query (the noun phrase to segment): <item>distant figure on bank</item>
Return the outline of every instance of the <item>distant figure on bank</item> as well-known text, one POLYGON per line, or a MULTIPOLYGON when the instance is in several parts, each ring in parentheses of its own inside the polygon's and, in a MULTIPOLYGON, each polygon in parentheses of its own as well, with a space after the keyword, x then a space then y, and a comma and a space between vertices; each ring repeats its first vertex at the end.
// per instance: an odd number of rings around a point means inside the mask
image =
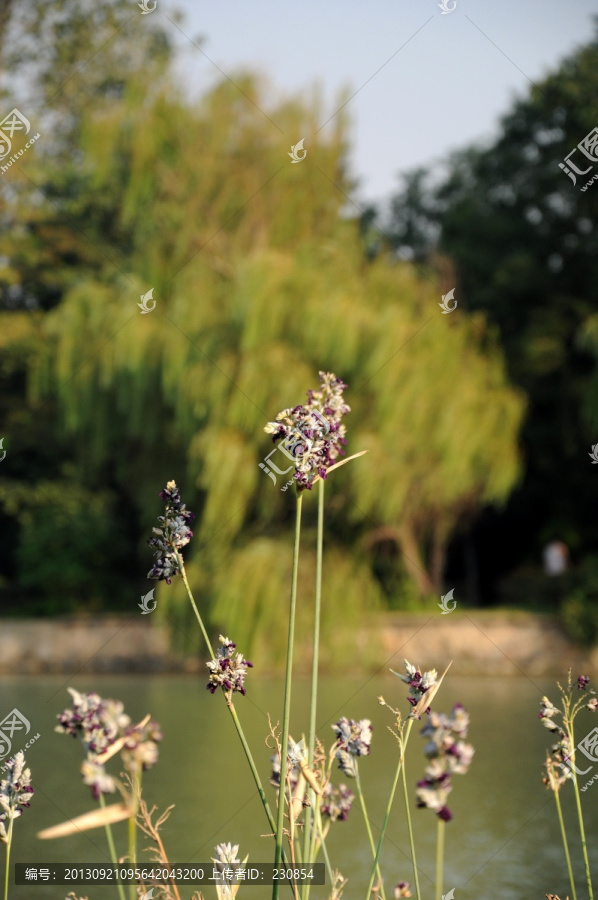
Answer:
POLYGON ((563 574, 567 570, 569 563, 569 554, 567 546, 561 541, 556 540, 548 543, 544 548, 543 553, 544 568, 546 575, 555 576, 563 574))

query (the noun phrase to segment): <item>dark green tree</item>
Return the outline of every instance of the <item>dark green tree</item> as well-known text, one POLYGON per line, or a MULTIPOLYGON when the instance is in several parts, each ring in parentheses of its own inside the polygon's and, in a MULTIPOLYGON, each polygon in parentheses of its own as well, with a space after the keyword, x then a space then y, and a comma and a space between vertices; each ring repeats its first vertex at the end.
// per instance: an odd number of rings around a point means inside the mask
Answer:
POLYGON ((591 169, 574 184, 559 165, 598 124, 598 42, 594 40, 567 59, 555 71, 531 89, 501 121, 499 137, 488 146, 467 148, 451 157, 442 177, 419 170, 405 177, 404 187, 393 199, 385 228, 391 247, 434 264, 441 253, 449 256, 456 268, 457 296, 461 309, 482 311, 496 330, 506 355, 509 376, 529 396, 529 411, 522 434, 525 457, 525 476, 500 518, 491 517, 477 537, 486 543, 481 552, 493 576, 515 565, 538 561, 542 543, 558 535, 566 541, 578 558, 597 548, 598 530, 595 511, 598 500, 598 484, 587 453, 598 438, 598 394, 595 362, 598 261, 598 187, 583 187, 598 167, 578 150, 572 158, 579 169, 591 169))

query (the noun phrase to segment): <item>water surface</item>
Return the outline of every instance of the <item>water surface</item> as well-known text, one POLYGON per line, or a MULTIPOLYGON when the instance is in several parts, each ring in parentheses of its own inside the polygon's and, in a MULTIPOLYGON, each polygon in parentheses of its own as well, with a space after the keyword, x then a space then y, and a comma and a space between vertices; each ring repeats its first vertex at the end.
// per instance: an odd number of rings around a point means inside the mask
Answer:
MULTIPOLYGON (((78 773, 83 750, 77 740, 55 733, 56 714, 69 704, 67 685, 124 700, 126 710, 136 721, 149 712, 161 723, 164 733, 158 765, 144 776, 145 799, 160 808, 176 804, 162 835, 172 862, 208 862, 218 841, 234 842, 253 862, 272 862, 272 840, 264 837, 268 825, 222 697, 205 691, 205 681, 192 677, 91 676, 57 677, 3 679, 0 694, 2 716, 16 706, 30 721, 40 738, 27 754, 36 792, 32 805, 16 824, 12 860, 33 863, 66 862, 109 863, 103 829, 52 841, 38 841, 35 832, 91 809, 94 804, 78 773)), ((469 739, 477 749, 468 775, 455 777, 449 802, 455 817, 446 827, 446 860, 444 893, 455 887, 455 900, 543 899, 545 893, 570 894, 553 796, 541 784, 541 768, 550 737, 537 718, 539 699, 545 692, 556 702, 554 683, 545 679, 461 677, 446 678, 434 708, 448 713, 457 700, 472 714, 469 739)), ((360 771, 374 833, 378 834, 396 764, 397 746, 387 727, 392 717, 376 700, 381 693, 394 706, 405 708, 405 685, 390 677, 322 679, 317 733, 329 746, 334 734, 329 726, 341 716, 372 719, 374 732, 371 755, 361 761, 360 771)), ((348 880, 344 900, 365 900, 371 858, 362 815, 356 802, 347 821, 334 824, 328 842, 332 863, 348 880)), ((267 712, 278 718, 282 707, 281 681, 261 681, 250 672, 248 696, 237 700, 237 707, 265 783, 270 773, 267 712)), ((415 809, 414 786, 425 768, 418 726, 413 730, 406 764, 423 900, 433 900, 434 888, 436 819, 432 811, 415 809)), ((381 863, 390 895, 398 880, 413 881, 402 794, 398 792, 381 863)), ((598 879, 598 782, 582 794, 592 863, 598 879)), ((570 823, 579 900, 588 896, 584 889, 571 785, 562 793, 565 816, 570 823)), ((33 885, 10 888, 10 897, 19 900, 63 900, 69 888, 33 885)), ((294 685, 292 733, 297 738, 307 722, 309 685, 300 681, 294 685)), ((78 895, 94 900, 117 898, 115 887, 89 886, 77 888, 78 895)), ((579 738, 598 724, 597 716, 584 711, 579 718, 579 738)), ((243 887, 237 897, 270 898, 270 888, 243 887)), ((119 853, 126 853, 125 825, 114 826, 119 853)), ((329 897, 326 887, 311 889, 314 900, 329 897)), ((182 888, 182 900, 191 897, 191 886, 182 888)), ((206 899, 216 896, 213 888, 206 887, 206 899)), ((267 787, 274 806, 274 789, 267 787)))

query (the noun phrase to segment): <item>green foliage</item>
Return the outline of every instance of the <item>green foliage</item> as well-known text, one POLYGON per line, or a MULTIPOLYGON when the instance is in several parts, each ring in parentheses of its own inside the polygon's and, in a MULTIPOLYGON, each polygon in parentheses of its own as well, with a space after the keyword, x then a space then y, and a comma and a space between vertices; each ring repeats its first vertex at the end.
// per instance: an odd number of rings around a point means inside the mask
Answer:
POLYGON ((594 556, 587 558, 584 564, 570 579, 570 588, 561 606, 561 620, 568 635, 581 645, 592 646, 598 642, 598 557, 594 556))
MULTIPOLYGON (((0 240, 0 257, 7 257, 0 284, 35 284, 44 310, 27 367, 30 408, 54 408, 58 439, 72 443, 72 456, 87 489, 99 498, 109 484, 136 520, 139 566, 150 569, 144 538, 161 509, 155 494, 174 476, 188 505, 198 516, 188 556, 190 582, 213 629, 226 629, 248 654, 267 647, 273 661, 280 659, 287 602, 293 494, 274 487, 257 465, 273 447, 262 428, 281 409, 302 401, 308 388, 317 386, 319 368, 338 372, 349 384, 349 453, 367 449, 368 455, 333 473, 327 493, 327 545, 323 626, 330 658, 342 653, 342 629, 357 629, 360 618, 392 596, 392 605, 414 605, 414 591, 401 583, 407 570, 421 596, 441 590, 443 553, 454 529, 483 505, 504 502, 520 474, 517 436, 524 411, 523 396, 509 387, 497 342, 480 315, 440 315, 440 285, 431 271, 421 278, 410 264, 365 259, 358 223, 344 216, 345 198, 353 188, 346 174, 347 122, 340 113, 324 131, 319 99, 273 101, 257 78, 243 73, 216 85, 196 103, 183 98, 164 63, 163 78, 152 80, 145 69, 128 72, 111 100, 81 108, 69 138, 74 164, 66 170, 41 143, 26 164, 46 188, 45 199, 23 182, 18 206, 8 194, 6 216, 22 225, 0 240), (381 527, 396 547, 399 587, 388 573, 381 579, 372 568, 381 527), (300 167, 288 164, 288 134, 304 134, 310 155, 300 167), (142 316, 136 303, 153 286, 157 308, 142 316)), ((179 585, 159 588, 159 609, 182 637, 186 631, 187 605, 179 585)), ((305 534, 314 527, 315 503, 305 502, 305 534)), ((312 602, 309 588, 299 610, 298 634, 304 634, 301 609, 312 602)), ((34 548, 24 531, 24 554, 30 560, 34 548)), ((70 566, 71 596, 81 580, 70 566)))
POLYGON ((45 481, 26 486, 5 481, 0 488, 0 503, 4 511, 15 518, 20 530, 19 542, 16 556, 19 586, 37 598, 30 611, 45 615, 81 611, 98 611, 109 593, 118 590, 117 567, 123 563, 123 553, 120 523, 114 513, 113 499, 108 493, 94 494, 69 481, 45 481))
MULTIPOLYGON (((418 170, 405 177, 404 185, 391 204, 390 221, 384 231, 392 236, 391 245, 416 258, 439 262, 438 253, 447 254, 455 266, 460 309, 483 312, 498 336, 505 353, 509 378, 529 397, 529 412, 521 435, 527 467, 521 488, 513 493, 495 540, 508 543, 516 536, 518 551, 501 556, 512 566, 534 564, 546 535, 563 537, 583 554, 594 551, 598 541, 595 511, 598 500, 598 484, 584 454, 597 439, 598 395, 595 283, 598 277, 598 190, 593 186, 582 192, 583 176, 574 185, 558 166, 598 122, 598 42, 595 37, 515 103, 502 120, 498 138, 488 146, 463 148, 449 160, 447 174, 439 181, 433 172, 418 170)), ((497 561, 494 575, 502 575, 497 561)))

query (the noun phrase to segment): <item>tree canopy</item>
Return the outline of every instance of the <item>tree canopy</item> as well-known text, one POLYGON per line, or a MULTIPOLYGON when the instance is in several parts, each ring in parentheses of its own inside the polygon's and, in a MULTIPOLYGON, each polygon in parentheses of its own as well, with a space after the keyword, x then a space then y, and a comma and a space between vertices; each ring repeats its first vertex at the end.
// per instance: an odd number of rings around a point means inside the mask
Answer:
POLYGON ((484 146, 465 147, 451 158, 440 176, 432 168, 409 172, 386 213, 380 209, 374 221, 381 224, 393 250, 422 264, 444 253, 454 263, 460 303, 468 312, 480 311, 495 330, 505 354, 509 378, 530 398, 522 433, 525 473, 502 515, 487 523, 483 537, 488 547, 500 545, 506 552, 486 555, 487 584, 514 567, 539 561, 542 544, 557 537, 566 541, 578 561, 595 550, 598 539, 595 513, 598 489, 587 455, 597 438, 598 412, 596 281, 598 274, 597 188, 583 189, 597 167, 576 148, 598 123, 598 40, 594 38, 519 99, 501 121, 498 137, 484 146), (578 170, 591 169, 574 184, 560 166, 570 153, 578 170))
MULTIPOLYGON (((7 460, 0 495, 3 531, 13 530, 13 563, 5 566, 7 584, 36 592, 39 609, 82 609, 90 592, 95 606, 133 607, 152 559, 145 541, 160 510, 157 492, 173 477, 198 521, 188 555, 190 579, 215 628, 224 621, 248 654, 260 642, 278 657, 291 555, 292 493, 267 477, 258 465, 274 447, 262 428, 279 410, 302 402, 323 368, 348 381, 348 452, 369 452, 331 475, 327 489, 327 557, 324 630, 331 652, 340 638, 339 622, 352 624, 368 609, 405 606, 443 587, 444 555, 452 535, 486 505, 505 503, 520 474, 518 435, 525 409, 524 395, 509 384, 499 344, 483 313, 442 313, 438 305, 452 278, 384 255, 370 260, 357 221, 346 216, 348 123, 341 113, 322 131, 320 100, 274 99, 267 85, 249 73, 235 73, 192 103, 176 84, 164 50, 161 79, 153 82, 138 66, 119 68, 127 23, 79 90, 103 92, 103 65, 123 72, 107 103, 80 104, 72 115, 58 93, 56 115, 67 123, 57 142, 51 134, 21 158, 0 187, 3 217, 11 229, 0 238, 3 345, 7 460), (309 152, 302 165, 291 165, 287 153, 301 135, 309 152), (137 306, 151 288, 157 307, 148 315, 137 306), (90 531, 99 537, 95 555, 87 545, 90 531), (42 425, 55 443, 39 443, 42 425), (72 535, 59 523, 71 516, 72 535), (37 566, 36 555, 54 562, 37 566)), ((159 586, 159 608, 184 634, 186 605, 178 586, 159 586)), ((68 44, 57 56, 68 69, 77 53, 68 44)), ((68 42, 91 40, 87 27, 69 32, 68 42)), ((64 3, 65 15, 79 16, 84 3, 64 3)), ((314 525, 314 504, 306 503, 307 536, 314 525)), ((55 56, 40 54, 40 79, 55 56)), ((34 37, 44 45, 49 36, 34 28, 34 37)), ((53 99, 45 94, 47 116, 53 99)), ((307 552, 304 566, 316 565, 307 552)))

